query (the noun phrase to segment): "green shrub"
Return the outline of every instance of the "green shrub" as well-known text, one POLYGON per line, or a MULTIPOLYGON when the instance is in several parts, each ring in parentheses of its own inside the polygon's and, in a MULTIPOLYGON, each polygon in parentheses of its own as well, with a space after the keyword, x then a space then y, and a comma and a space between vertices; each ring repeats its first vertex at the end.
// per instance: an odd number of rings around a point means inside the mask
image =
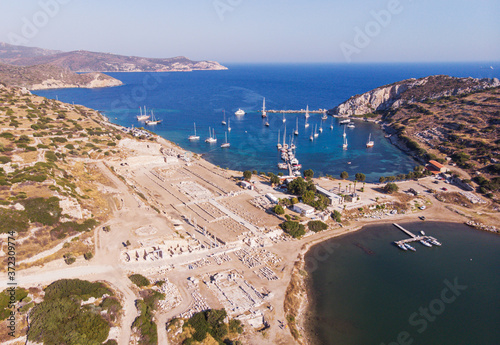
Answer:
POLYGON ((282 206, 280 205, 275 205, 273 208, 273 212, 278 215, 283 215, 285 212, 282 206))
POLYGON ((399 189, 399 187, 394 183, 387 183, 383 188, 383 189, 386 193, 391 194, 398 191, 399 189))
POLYGON ((7 156, 0 156, 0 164, 5 164, 11 162, 11 158, 7 156))
POLYGON ((130 276, 129 277, 129 278, 133 283, 139 287, 149 286, 151 284, 149 280, 145 277, 139 274, 134 274, 130 276))
POLYGON ((311 231, 318 232, 325 230, 329 227, 328 226, 327 224, 323 222, 318 220, 313 220, 315 221, 309 221, 307 224, 308 227, 311 231))
POLYGON ((31 222, 36 222, 40 223, 44 225, 53 225, 58 222, 62 212, 62 210, 59 205, 59 199, 56 197, 52 197, 48 198, 33 198, 25 200, 21 202, 25 208, 25 211, 28 217, 31 222))
POLYGON ((287 221, 282 223, 281 222, 280 226, 284 231, 290 235, 295 238, 299 238, 305 235, 305 229, 304 225, 300 224, 299 222, 293 221, 287 221))

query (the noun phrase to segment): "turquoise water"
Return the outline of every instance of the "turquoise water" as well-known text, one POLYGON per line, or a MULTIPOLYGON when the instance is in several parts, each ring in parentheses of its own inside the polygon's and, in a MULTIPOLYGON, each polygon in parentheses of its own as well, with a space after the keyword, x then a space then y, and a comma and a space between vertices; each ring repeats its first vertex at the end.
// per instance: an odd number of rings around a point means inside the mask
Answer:
MULTIPOLYGON (((238 170, 277 171, 279 157, 276 148, 279 131, 282 137, 285 127, 279 114, 269 116, 270 127, 265 127, 259 113, 265 96, 267 109, 305 109, 332 108, 352 96, 385 84, 412 77, 421 77, 433 74, 446 74, 463 77, 493 77, 500 73, 489 68, 490 64, 377 64, 365 65, 347 64, 313 65, 228 65, 229 71, 199 71, 188 73, 109 73, 113 76, 123 81, 125 85, 113 88, 91 89, 68 89, 36 91, 38 95, 83 105, 102 111, 113 122, 126 126, 140 126, 135 117, 143 105, 154 110, 157 117, 163 119, 163 123, 148 128, 188 150, 201 154, 213 164, 238 170), (224 139, 225 127, 221 125, 224 108, 233 130, 228 134, 231 149, 221 149, 220 144, 224 139), (209 127, 214 128, 218 143, 213 145, 206 144, 204 140, 208 135, 209 127), (200 142, 191 142, 186 138, 192 134, 195 121, 201 138, 200 142), (240 118, 235 118, 234 113, 240 107, 248 113, 240 118)), ((351 175, 362 171, 367 177, 367 181, 377 181, 381 175, 394 175, 411 171, 416 163, 389 143, 377 125, 363 122, 356 123, 356 129, 347 129, 348 151, 342 150, 342 128, 334 120, 334 129, 330 130, 332 119, 321 121, 319 114, 314 114, 309 118, 310 128, 304 129, 305 115, 289 114, 286 123, 287 138, 292 133, 299 118, 299 136, 294 140, 298 147, 296 155, 304 169, 313 169, 317 175, 331 174, 337 177, 344 169, 351 175), (321 124, 324 130, 314 142, 308 139, 314 127, 319 128, 321 124), (373 148, 367 149, 365 145, 370 132, 375 143, 373 148)))
POLYGON ((498 293, 500 286, 500 250, 500 236, 472 229, 462 224, 421 222, 402 225, 414 233, 423 230, 443 243, 442 247, 427 248, 417 242, 414 246, 417 252, 404 252, 390 242, 408 237, 391 224, 370 226, 358 232, 313 247, 306 257, 310 271, 313 306, 311 310, 309 328, 316 334, 318 343, 327 345, 398 344, 398 336, 401 344, 478 345, 500 344, 500 328, 498 322, 500 315, 500 300, 498 293), (324 257, 317 253, 324 253, 325 248, 331 248, 329 255, 324 257), (448 287, 458 285, 456 293, 448 287))

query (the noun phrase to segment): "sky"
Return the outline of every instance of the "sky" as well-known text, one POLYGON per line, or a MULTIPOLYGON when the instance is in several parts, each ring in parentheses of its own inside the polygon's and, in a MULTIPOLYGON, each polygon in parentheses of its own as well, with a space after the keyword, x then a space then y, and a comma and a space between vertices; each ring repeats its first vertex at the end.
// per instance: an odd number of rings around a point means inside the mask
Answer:
POLYGON ((500 0, 296 0, 126 0, 28 0, 18 1, 0 0, 0 42, 67 51, 84 50, 149 57, 162 57, 185 56, 194 60, 212 60, 229 63, 334 63, 500 61, 500 0))

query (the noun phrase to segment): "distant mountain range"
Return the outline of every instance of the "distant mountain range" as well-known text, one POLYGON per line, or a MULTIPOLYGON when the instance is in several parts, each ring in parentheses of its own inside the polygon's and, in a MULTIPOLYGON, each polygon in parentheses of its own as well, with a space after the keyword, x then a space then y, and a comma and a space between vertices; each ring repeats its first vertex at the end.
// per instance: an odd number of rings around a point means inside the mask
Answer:
POLYGON ((31 90, 62 88, 93 88, 117 86, 122 85, 121 81, 102 73, 95 72, 80 74, 61 67, 50 65, 40 65, 24 67, 4 64, 0 64, 0 82, 7 86, 24 87, 31 90))
POLYGON ((185 57, 163 58, 149 58, 84 51, 63 52, 32 47, 16 46, 0 42, 0 63, 9 64, 19 66, 50 65, 64 68, 74 72, 152 72, 175 71, 212 70, 225 70, 227 68, 214 61, 193 61, 185 57))

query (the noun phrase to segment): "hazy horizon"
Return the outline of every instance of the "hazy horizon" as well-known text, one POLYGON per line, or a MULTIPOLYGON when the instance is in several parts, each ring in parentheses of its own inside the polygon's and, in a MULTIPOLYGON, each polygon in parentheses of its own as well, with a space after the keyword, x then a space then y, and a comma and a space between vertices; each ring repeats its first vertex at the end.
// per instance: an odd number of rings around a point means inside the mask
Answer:
POLYGON ((2 12, 0 24, 0 41, 12 44, 66 51, 81 50, 157 58, 185 56, 193 60, 213 60, 225 63, 406 63, 493 62, 500 61, 500 22, 495 18, 500 11, 500 1, 488 0, 479 2, 443 0, 437 3, 428 0, 414 1, 410 0, 360 1, 355 3, 321 0, 310 2, 297 0, 266 2, 262 0, 212 0, 195 3, 164 1, 153 1, 143 4, 130 0, 101 2, 90 0, 84 3, 71 0, 29 0, 31 1, 2 3, 2 12))

